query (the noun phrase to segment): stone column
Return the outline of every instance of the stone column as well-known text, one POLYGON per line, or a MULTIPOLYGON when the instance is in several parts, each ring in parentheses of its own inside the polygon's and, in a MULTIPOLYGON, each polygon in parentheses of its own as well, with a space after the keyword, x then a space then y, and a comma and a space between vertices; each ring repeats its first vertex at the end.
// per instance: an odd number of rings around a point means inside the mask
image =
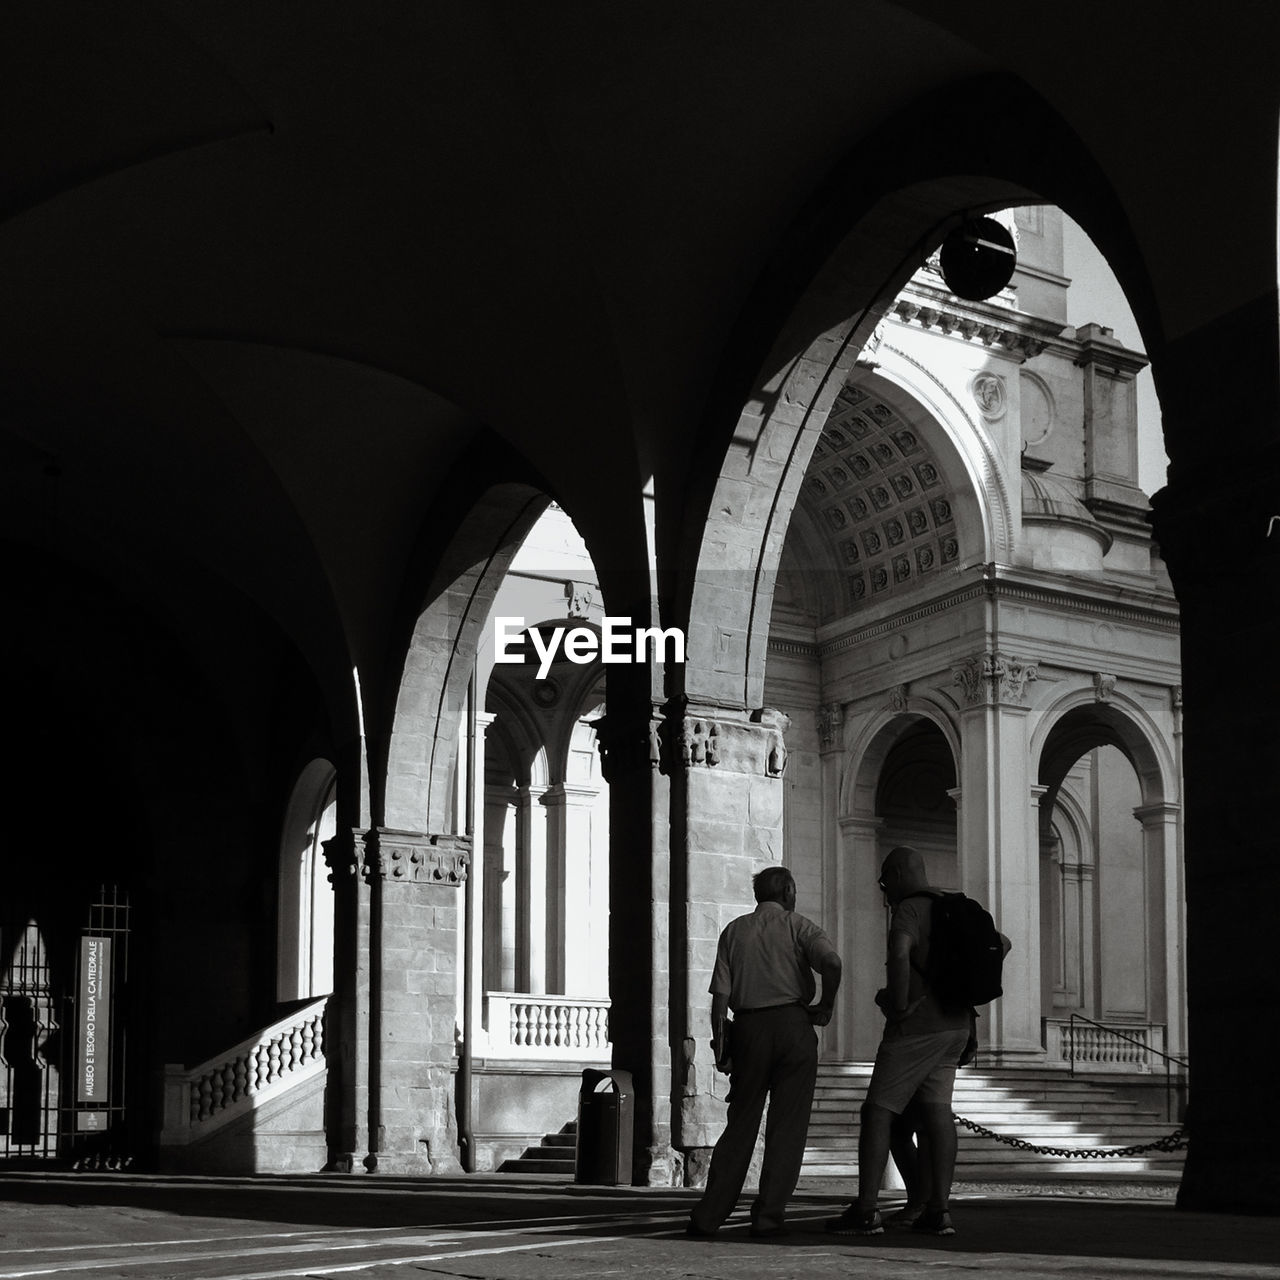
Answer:
POLYGON ((531 994, 544 994, 547 990, 547 895, 546 822, 543 809, 535 803, 541 798, 543 789, 526 786, 516 788, 516 862, 515 873, 517 970, 516 983, 519 990, 531 994))
POLYGON ((684 1153, 686 1186, 704 1182, 711 1149, 723 1128, 726 1082, 715 1071, 709 1043, 709 986, 720 932, 731 919, 755 909, 751 876, 766 866, 782 863, 783 798, 782 775, 786 762, 785 731, 790 722, 784 714, 767 708, 750 714, 728 709, 672 704, 668 706, 673 831, 672 902, 685 904, 683 912, 673 913, 672 1042, 675 1049, 679 1111, 673 1115, 673 1145, 684 1153))
POLYGON ((888 913, 883 895, 878 887, 879 868, 884 856, 880 843, 883 818, 857 816, 840 818, 840 833, 838 938, 833 937, 844 966, 837 1016, 837 1041, 840 1060, 872 1061, 884 1027, 879 1015, 869 1016, 875 1010, 874 993, 885 984, 888 913))
POLYGON ((985 1011, 984 1028, 997 1064, 1043 1058, 1040 1029, 1039 880, 1038 794, 1033 793, 1029 767, 1026 685, 1038 677, 1034 663, 993 650, 974 657, 955 669, 954 680, 961 690, 961 749, 958 823, 960 871, 963 891, 985 904, 1014 946, 1004 966, 1004 995, 985 1011))
POLYGON ((516 908, 515 889, 516 841, 514 813, 515 789, 509 786, 490 786, 485 788, 484 857, 486 862, 483 942, 485 961, 485 985, 488 990, 516 991, 516 908))
POLYGON ((376 828, 364 833, 362 872, 368 888, 369 1069, 368 1074, 369 1149, 364 1161, 367 1171, 406 1174, 459 1173, 454 1097, 455 1028, 459 1020, 456 971, 461 921, 460 893, 470 862, 470 841, 465 837, 376 828))
POLYGON ((1277 377, 1278 318, 1274 280, 1249 303, 1152 350, 1171 465, 1168 486, 1153 496, 1156 536, 1180 604, 1184 737, 1188 1028, 1191 1061, 1189 1116, 1193 1127, 1178 1205, 1195 1210, 1280 1213, 1280 1108, 1275 1107, 1273 1073, 1264 1066, 1280 1057, 1280 994, 1275 961, 1276 905, 1280 892, 1275 782, 1280 775, 1280 735, 1276 728, 1280 683, 1275 640, 1280 631, 1280 525, 1271 522, 1280 512, 1280 381, 1277 377))
MULTIPOLYGON (((840 819, 840 786, 844 760, 843 730, 844 708, 840 701, 820 705, 816 713, 820 773, 819 812, 820 853, 822 872, 822 921, 843 960, 848 954, 844 937, 843 904, 846 890, 840 819)), ((842 982, 841 1005, 833 1022, 820 1035, 823 1058, 844 1059, 849 1053, 850 1020, 847 1015, 848 1002, 842 982)))
POLYGON ((1185 1038, 1183 1007, 1185 1000, 1181 928, 1183 888, 1181 863, 1177 855, 1179 839, 1180 806, 1173 804, 1156 804, 1137 808, 1134 812, 1142 826, 1149 908, 1149 1007, 1152 1018, 1163 1017, 1166 1027, 1166 1052, 1183 1057, 1185 1038))
POLYGON ((641 698, 610 674, 609 712, 595 722, 603 774, 609 785, 610 877, 609 947, 610 1040, 614 1067, 631 1072, 634 1090, 633 1178, 637 1185, 675 1186, 679 1174, 671 1143, 671 1061, 669 1003, 670 963, 670 848, 669 827, 670 793, 667 777, 659 771, 659 730, 663 716, 649 699, 641 698))
MULTIPOLYGON (((472 806, 474 817, 474 829, 471 836, 472 848, 467 871, 471 882, 473 921, 471 954, 472 976, 471 1024, 475 1038, 474 1054, 483 1040, 483 1020, 485 977, 489 964, 486 954, 486 932, 490 900, 489 876, 490 867, 485 834, 487 815, 486 809, 485 758, 486 731, 496 718, 493 714, 477 711, 472 778, 472 806)), ((458 993, 461 999, 461 974, 458 993)))
POLYGON ((547 789, 541 801, 547 812, 547 846, 548 886, 547 919, 547 980, 549 992, 579 995, 587 994, 587 976, 591 962, 591 924, 597 911, 608 912, 608 901, 595 901, 592 895, 590 861, 592 844, 591 805, 598 795, 596 788, 558 782, 547 789))
POLYGON ((369 1152, 369 979, 370 975, 369 886, 359 874, 358 855, 363 829, 340 828, 322 847, 334 891, 334 991, 327 1010, 325 1036, 328 1082, 326 1092, 326 1126, 328 1147, 327 1172, 353 1172, 363 1153, 369 1152))
POLYGON ((563 783, 553 783, 538 797, 544 813, 545 851, 545 991, 549 993, 566 994, 566 916, 567 866, 566 797, 563 783))

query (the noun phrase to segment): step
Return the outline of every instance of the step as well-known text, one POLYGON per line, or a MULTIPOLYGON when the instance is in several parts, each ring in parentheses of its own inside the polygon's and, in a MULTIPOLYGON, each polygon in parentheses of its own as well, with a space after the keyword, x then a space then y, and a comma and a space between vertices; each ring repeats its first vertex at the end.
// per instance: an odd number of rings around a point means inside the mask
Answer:
MULTIPOLYGON (((1086 1151, 1145 1146, 1171 1133, 1177 1125, 1166 1119, 1157 1102, 1127 1097, 1119 1091, 1120 1079, 1072 1076, 1052 1070, 963 1070, 957 1077, 952 1107, 957 1114, 997 1134, 1045 1147, 1086 1151)), ((1185 1153, 1154 1150, 1132 1157, 1062 1157, 1022 1151, 994 1138, 960 1127, 956 1179, 974 1178, 986 1183, 1008 1177, 1113 1181, 1122 1178, 1177 1178, 1185 1153)), ((803 1168, 804 1178, 856 1178, 856 1156, 860 1111, 870 1078, 869 1064, 824 1064, 820 1069, 803 1168)), ((1159 1086, 1159 1077, 1125 1077, 1122 1082, 1131 1087, 1136 1081, 1159 1086)))
POLYGON ((549 1173, 558 1174, 573 1173, 575 1166, 574 1161, 524 1157, 505 1160, 499 1171, 505 1173, 549 1173))

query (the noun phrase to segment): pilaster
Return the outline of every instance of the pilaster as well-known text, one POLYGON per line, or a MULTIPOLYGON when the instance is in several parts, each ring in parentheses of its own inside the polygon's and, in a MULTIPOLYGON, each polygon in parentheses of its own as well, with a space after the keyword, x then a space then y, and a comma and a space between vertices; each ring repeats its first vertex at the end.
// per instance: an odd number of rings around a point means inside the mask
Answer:
POLYGON ((1180 1057, 1185 1055, 1185 1030, 1183 1014, 1185 994, 1182 917, 1183 895, 1182 869, 1178 854, 1180 839, 1181 807, 1170 802, 1138 807, 1133 813, 1142 825, 1146 877, 1150 899, 1151 932, 1148 965, 1151 985, 1150 1002, 1153 1018, 1163 1018, 1166 1025, 1166 1051, 1180 1057))
POLYGON ((889 913, 878 885, 879 867, 887 850, 881 849, 880 834, 885 821, 878 817, 845 816, 839 820, 840 841, 839 932, 833 939, 845 967, 835 1025, 841 1060, 872 1061, 883 1030, 883 1021, 875 1014, 875 992, 885 984, 885 962, 889 913))
POLYGON ((1042 1057, 1039 933, 1039 796, 1043 789, 1033 785, 1029 765, 1027 686, 1038 677, 1035 662, 991 649, 971 657, 954 669, 954 683, 961 688, 961 751, 957 808, 961 888, 985 904, 1013 945, 1004 970, 1004 995, 986 1011, 985 1031, 997 1062, 1006 1063, 1042 1057))
MULTIPOLYGON (((841 853, 840 788, 844 762, 844 708, 841 702, 828 702, 817 708, 816 721, 819 750, 819 833, 820 845, 822 921, 842 957, 849 955, 844 937, 843 912, 842 905, 845 899, 847 868, 841 853)), ((836 1018, 820 1034, 822 1055, 839 1060, 848 1057, 850 1050, 850 1019, 845 1016, 836 1018)))

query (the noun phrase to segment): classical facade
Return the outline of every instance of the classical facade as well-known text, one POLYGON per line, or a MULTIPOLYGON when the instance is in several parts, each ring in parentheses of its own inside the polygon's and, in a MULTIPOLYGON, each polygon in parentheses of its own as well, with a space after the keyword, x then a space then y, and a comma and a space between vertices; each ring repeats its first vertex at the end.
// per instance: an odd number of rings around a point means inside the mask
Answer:
MULTIPOLYGON (((1025 961, 984 1033, 1009 1064, 1053 1055, 1052 1025, 1072 1012, 1139 1030, 1191 1055, 1191 1136, 1181 1202, 1195 1208, 1280 1208, 1280 1133, 1263 1072, 1277 1045, 1274 968, 1277 547, 1276 18, 1139 2, 1046 29, 1025 7, 891 0, 782 13, 776 6, 509 9, 448 4, 366 18, 321 2, 302 25, 273 5, 7 13, 0 68, 15 118, 0 163, 0 465, 9 810, 0 984, 4 1156, 155 1167, 441 1172, 474 1166, 497 1132, 494 1101, 533 1077, 569 1083, 607 991, 609 1061, 635 1080, 637 1181, 693 1179, 723 1114, 704 1048, 708 950, 760 863, 788 859, 851 956, 874 950, 864 880, 883 842, 911 835, 943 878, 987 897, 1025 961), (1147 522, 1126 435, 1135 358, 1100 327, 1066 331, 1032 209, 1066 211, 1104 253, 1130 301, 1159 392, 1170 471, 1147 522), (618 663, 598 671, 486 671, 493 618, 585 625, 608 616, 685 634, 685 660, 618 663), (921 265, 973 213, 1011 210, 1029 269, 1012 297, 959 306, 921 265), (580 532, 594 575, 516 559, 552 502, 580 532), (606 941, 567 911, 580 893, 609 903, 606 941), (607 874, 597 837, 607 790, 607 874)), ((827 1056, 864 1054, 853 983, 827 1056)))
POLYGON ((865 1014, 882 977, 883 905, 874 891, 880 862, 894 844, 911 843, 925 849, 934 882, 986 900, 1021 948, 985 1030, 990 1061, 1010 1065, 1061 1061, 1073 1013, 1116 1028, 1123 1035, 1098 1055, 1124 1061, 1130 1041, 1185 1055, 1177 610, 1170 582, 1148 534, 1146 497, 1138 490, 1134 376, 1144 363, 1097 324, 1067 328, 1060 214, 1032 207, 1014 218, 1021 266, 1006 293, 981 304, 950 297, 932 268, 913 278, 834 399, 811 459, 781 558, 773 604, 764 698, 791 718, 786 857, 852 964, 831 1051, 847 1061, 873 1057, 880 1026, 865 1014))

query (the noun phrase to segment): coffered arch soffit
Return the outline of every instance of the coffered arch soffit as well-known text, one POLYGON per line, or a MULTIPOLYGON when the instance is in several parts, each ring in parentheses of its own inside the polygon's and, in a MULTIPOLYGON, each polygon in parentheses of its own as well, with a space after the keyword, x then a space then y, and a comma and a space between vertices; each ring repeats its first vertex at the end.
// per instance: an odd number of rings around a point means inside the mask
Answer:
POLYGON ((798 570, 806 552, 811 558, 806 566, 821 581, 835 583, 813 593, 809 602, 823 623, 938 582, 948 572, 1010 556, 1012 514, 1009 491, 994 447, 984 431, 926 369, 882 344, 877 351, 878 372, 857 371, 836 395, 810 460, 794 517, 804 545, 789 544, 785 563, 798 570))

